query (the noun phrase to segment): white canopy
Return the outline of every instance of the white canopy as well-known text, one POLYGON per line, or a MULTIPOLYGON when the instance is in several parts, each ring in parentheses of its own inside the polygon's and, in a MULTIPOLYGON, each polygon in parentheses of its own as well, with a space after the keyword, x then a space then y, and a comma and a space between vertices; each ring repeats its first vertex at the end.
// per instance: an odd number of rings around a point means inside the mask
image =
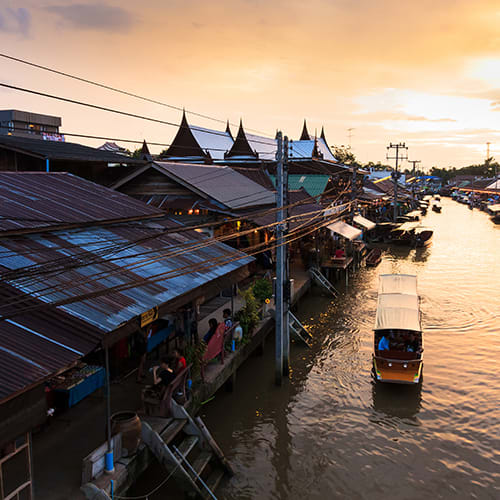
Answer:
POLYGON ((420 212, 421 211, 415 210, 412 211, 406 214, 407 217, 419 217, 421 215, 420 212))
POLYGON ((331 231, 340 235, 350 240, 354 240, 362 234, 362 231, 342 221, 338 221, 327 226, 331 231))
POLYGON ((372 230, 376 227, 376 223, 375 223, 368 219, 360 215, 356 215, 353 219, 354 222, 368 230, 372 230))
POLYGON ((492 213, 500 212, 500 204, 496 204, 494 205, 490 205, 487 207, 489 211, 494 212, 492 213))
POLYGON ((379 290, 377 310, 374 330, 399 329, 417 331, 421 331, 419 305, 419 299, 417 293, 417 280, 415 275, 398 275, 392 274, 390 275, 380 275, 379 280, 379 290))
POLYGON ((415 229, 420 226, 420 223, 418 222, 406 222, 393 229, 393 231, 399 231, 397 230, 403 231, 407 231, 405 232, 411 231, 415 229))

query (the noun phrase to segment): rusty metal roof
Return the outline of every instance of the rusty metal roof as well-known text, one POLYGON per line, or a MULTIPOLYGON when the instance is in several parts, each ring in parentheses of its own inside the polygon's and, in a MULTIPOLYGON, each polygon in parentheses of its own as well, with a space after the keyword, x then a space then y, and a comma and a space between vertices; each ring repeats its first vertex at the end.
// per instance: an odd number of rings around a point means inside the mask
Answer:
MULTIPOLYGON (((82 356, 93 350, 103 335, 98 330, 85 322, 72 317, 63 311, 55 309, 43 311, 35 311, 17 316, 0 322, 0 401, 21 391, 72 364, 82 356)), ((0 287, 0 301, 4 303, 22 299, 28 299, 27 305, 36 305, 37 301, 28 297, 14 288, 2 283, 0 287)), ((12 306, 5 313, 11 313, 20 307, 12 306)))
POLYGON ((0 232, 22 230, 79 223, 100 222, 123 219, 153 217, 161 215, 162 211, 120 193, 67 173, 23 172, 0 172, 0 232))
POLYGON ((119 164, 137 165, 144 164, 144 161, 132 158, 124 155, 98 149, 76 143, 66 142, 49 141, 17 136, 0 136, 0 148, 16 151, 44 159, 55 160, 70 160, 86 162, 95 162, 119 164))

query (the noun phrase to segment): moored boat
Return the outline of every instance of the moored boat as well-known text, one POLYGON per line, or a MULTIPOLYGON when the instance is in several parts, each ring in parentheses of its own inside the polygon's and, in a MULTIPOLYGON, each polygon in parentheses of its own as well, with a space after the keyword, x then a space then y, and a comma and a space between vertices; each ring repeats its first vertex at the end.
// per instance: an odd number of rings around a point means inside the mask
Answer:
POLYGON ((432 209, 434 212, 441 213, 442 207, 440 203, 438 202, 434 202, 432 206, 432 209))
POLYGON ((432 242, 433 231, 432 230, 421 227, 418 222, 407 222, 392 230, 388 242, 399 245, 419 247, 424 247, 430 245, 432 242))
POLYGON ((382 382, 402 384, 417 384, 421 381, 423 364, 422 354, 423 350, 423 339, 416 276, 403 274, 387 274, 379 276, 379 287, 377 309, 374 330, 374 342, 373 367, 376 380, 382 382))
POLYGON ((366 258, 366 266, 370 267, 374 267, 378 265, 381 261, 382 254, 382 250, 379 248, 373 248, 368 254, 366 258))
POLYGON ((486 208, 491 215, 491 219, 496 223, 500 223, 500 204, 496 204, 494 205, 490 205, 486 208))

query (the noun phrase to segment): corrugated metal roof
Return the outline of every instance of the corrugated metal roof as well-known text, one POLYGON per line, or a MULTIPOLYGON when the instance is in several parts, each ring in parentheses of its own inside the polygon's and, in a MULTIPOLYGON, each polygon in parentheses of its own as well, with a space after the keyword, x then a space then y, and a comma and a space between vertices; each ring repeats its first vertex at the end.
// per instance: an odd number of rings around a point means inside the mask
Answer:
POLYGON ((144 164, 144 161, 135 159, 111 152, 75 143, 67 142, 47 141, 16 136, 0 136, 0 148, 10 149, 33 154, 42 158, 47 158, 50 160, 71 160, 87 162, 98 162, 124 164, 144 164))
POLYGON ((150 217, 161 215, 161 211, 118 192, 67 173, 21 172, 0 172, 0 231, 8 231, 57 226, 64 224, 83 223, 124 219, 134 217, 150 217))
MULTIPOLYGON (((290 174, 288 177, 288 186, 290 190, 298 190, 302 188, 311 196, 320 196, 324 192, 330 176, 329 175, 301 174, 290 174)), ((274 184, 276 183, 276 176, 270 176, 274 184)))
POLYGON ((191 188, 199 191, 232 209, 237 209, 276 203, 274 193, 227 166, 176 163, 172 162, 154 162, 159 168, 179 182, 186 184, 191 188))
POLYGON ((224 159, 224 154, 230 150, 234 142, 234 140, 228 132, 223 132, 190 125, 190 129, 200 147, 208 152, 213 159, 218 160, 224 159))
MULTIPOLYGON (((111 288, 137 284, 133 288, 60 306, 62 310, 91 324, 103 331, 111 331, 150 308, 167 302, 181 295, 235 270, 251 262, 252 258, 220 243, 182 253, 182 244, 198 241, 201 237, 195 232, 161 234, 163 227, 143 227, 129 224, 105 228, 94 227, 83 229, 53 232, 48 235, 38 234, 0 241, 0 265, 9 270, 58 260, 64 264, 63 268, 43 276, 43 282, 17 278, 0 272, 0 277, 12 286, 49 304, 111 288), (190 268, 198 264, 201 269, 182 276, 176 269, 190 268), (223 263, 227 260, 234 258, 235 254, 241 256, 241 260, 223 263), (209 269, 203 268, 215 261, 221 263, 209 269), (43 292, 47 287, 59 287, 57 291, 43 292), (164 277, 152 283, 159 275, 164 277), (95 275, 99 279, 92 280, 95 275)), ((6 313, 0 302, 0 314, 6 313)))
MULTIPOLYGON (((56 372, 69 366, 82 356, 93 350, 102 337, 102 333, 90 325, 67 314, 62 310, 53 309, 45 311, 33 311, 19 315, 14 318, 0 321, 0 401, 16 393, 56 372)), ((26 305, 32 306, 40 303, 21 293, 14 288, 2 283, 0 287, 0 301, 4 304, 14 300, 27 299, 26 305)), ((20 305, 11 307, 3 312, 7 314, 19 309, 20 305)))
POLYGON ((325 141, 321 138, 317 138, 316 140, 306 140, 290 141, 289 146, 289 159, 292 160, 308 159, 312 158, 315 145, 324 160, 335 162, 337 161, 325 141))

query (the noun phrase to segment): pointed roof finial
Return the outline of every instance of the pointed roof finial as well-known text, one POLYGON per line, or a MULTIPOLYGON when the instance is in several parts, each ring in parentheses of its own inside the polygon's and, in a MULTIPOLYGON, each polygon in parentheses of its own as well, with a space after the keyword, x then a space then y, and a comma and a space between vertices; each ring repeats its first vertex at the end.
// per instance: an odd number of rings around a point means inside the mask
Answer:
POLYGON ((304 119, 303 129, 301 135, 300 140, 309 140, 311 139, 307 129, 306 120, 304 119))
POLYGON ((225 132, 233 139, 234 139, 232 135, 232 133, 230 127, 230 123, 228 119, 226 123, 226 128, 225 132))
POLYGON ((225 158, 230 158, 236 156, 243 157, 258 158, 257 154, 252 148, 246 136, 243 126, 241 117, 238 132, 232 147, 229 152, 225 153, 225 158))
POLYGON ((322 126, 320 137, 326 143, 326 139, 324 130, 324 126, 322 126))
POLYGON ((141 159, 148 161, 150 161, 152 160, 152 156, 149 150, 146 140, 144 138, 143 144, 140 151, 141 157, 141 159))

